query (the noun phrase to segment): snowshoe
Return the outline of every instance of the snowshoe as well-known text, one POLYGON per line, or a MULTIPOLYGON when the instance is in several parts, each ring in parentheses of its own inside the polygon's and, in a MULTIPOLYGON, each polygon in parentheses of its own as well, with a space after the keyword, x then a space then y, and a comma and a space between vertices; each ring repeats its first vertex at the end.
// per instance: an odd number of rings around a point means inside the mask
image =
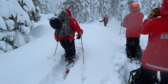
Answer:
POLYGON ((74 56, 73 58, 69 58, 65 60, 66 62, 66 69, 64 78, 66 78, 66 77, 69 73, 71 66, 72 68, 78 59, 78 56, 74 56))

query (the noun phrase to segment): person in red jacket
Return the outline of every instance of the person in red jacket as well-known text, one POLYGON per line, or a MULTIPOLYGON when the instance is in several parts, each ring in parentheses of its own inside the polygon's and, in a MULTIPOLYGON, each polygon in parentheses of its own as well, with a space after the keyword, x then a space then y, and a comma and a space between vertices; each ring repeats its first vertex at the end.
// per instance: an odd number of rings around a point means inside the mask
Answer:
POLYGON ((71 34, 69 36, 61 38, 57 36, 56 32, 56 30, 54 34, 55 38, 55 39, 57 42, 60 41, 62 47, 64 48, 65 52, 65 61, 68 62, 69 66, 71 63, 74 63, 74 61, 76 58, 76 53, 74 40, 75 40, 74 36, 75 38, 75 32, 77 32, 78 33, 77 38, 78 39, 80 39, 83 33, 83 31, 80 27, 76 19, 73 18, 70 10, 68 9, 64 9, 64 11, 68 12, 70 18, 69 19, 72 33, 71 31, 71 34))
POLYGON ((106 26, 108 22, 108 19, 105 15, 104 18, 102 21, 99 22, 104 22, 104 26, 106 26))
POLYGON ((140 27, 140 32, 141 34, 145 34, 149 35, 148 42, 148 44, 141 60, 142 61, 142 65, 140 69, 141 75, 141 80, 148 81, 159 71, 161 72, 161 83, 159 84, 168 84, 168 0, 163 0, 163 3, 160 9, 156 9, 159 10, 155 12, 157 16, 159 12, 161 17, 156 18, 154 15, 151 18, 151 13, 148 18, 143 23, 141 29, 140 27))
POLYGON ((139 35, 138 29, 140 25, 143 21, 143 17, 144 17, 143 13, 140 12, 139 3, 133 3, 131 6, 131 13, 125 16, 125 17, 122 24, 123 27, 126 28, 126 37, 127 37, 126 41, 127 39, 126 44, 126 53, 128 58, 131 58, 140 59, 142 55, 142 51, 140 46, 139 43, 140 33, 139 35))

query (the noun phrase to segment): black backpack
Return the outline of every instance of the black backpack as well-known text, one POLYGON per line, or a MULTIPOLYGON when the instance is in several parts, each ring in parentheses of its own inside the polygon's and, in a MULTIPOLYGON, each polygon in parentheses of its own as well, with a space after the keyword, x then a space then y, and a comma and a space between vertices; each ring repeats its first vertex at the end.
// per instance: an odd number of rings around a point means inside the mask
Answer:
POLYGON ((153 81, 148 81, 150 80, 146 81, 148 80, 142 80, 145 79, 141 74, 140 69, 139 67, 138 69, 134 70, 131 71, 130 74, 128 82, 128 84, 160 84, 160 82, 157 78, 155 74, 155 78, 154 76, 153 81))
POLYGON ((69 18, 68 12, 64 11, 61 11, 57 18, 52 18, 49 23, 50 23, 50 26, 57 31, 56 32, 56 33, 58 37, 65 37, 71 34, 71 30, 69 18))

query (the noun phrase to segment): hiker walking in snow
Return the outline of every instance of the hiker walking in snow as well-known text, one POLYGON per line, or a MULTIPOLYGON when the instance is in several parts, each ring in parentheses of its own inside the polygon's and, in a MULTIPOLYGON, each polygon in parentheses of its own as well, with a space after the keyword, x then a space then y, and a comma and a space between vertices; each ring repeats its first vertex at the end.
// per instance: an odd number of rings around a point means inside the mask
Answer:
MULTIPOLYGON (((74 62, 76 58, 75 41, 74 43, 75 32, 79 33, 77 35, 77 39, 80 39, 82 37, 83 31, 80 27, 77 21, 77 20, 72 17, 71 12, 69 9, 64 9, 62 12, 66 13, 69 17, 68 21, 65 21, 69 24, 65 24, 65 26, 69 25, 70 29, 70 34, 69 34, 65 37, 58 36, 61 31, 60 32, 56 30, 54 34, 55 38, 55 39, 58 43, 60 41, 61 46, 64 48, 65 52, 65 60, 68 64, 67 63, 67 67, 71 67, 68 65, 73 65, 74 62)), ((62 15, 64 14, 60 14, 60 16, 61 17, 57 16, 60 18, 65 18, 66 20, 66 17, 65 16, 61 16, 62 15)), ((54 23, 58 23, 60 22, 56 22, 54 23)), ((62 23, 59 24, 63 24, 64 27, 64 24, 62 23)), ((63 32, 66 33, 66 32, 67 31, 63 32)), ((67 70, 66 72, 68 74, 67 70)), ((66 69, 68 70, 70 69, 66 69)))
POLYGON ((144 52, 142 59, 142 65, 139 72, 140 72, 140 79, 135 81, 140 83, 134 83, 137 84, 151 84, 151 78, 152 80, 154 76, 155 78, 158 70, 159 71, 161 72, 161 83, 159 84, 168 84, 168 0, 162 0, 163 2, 162 7, 160 8, 155 8, 148 17, 143 23, 141 29, 140 27, 140 32, 141 34, 145 34, 149 35, 148 42, 148 44, 145 51, 144 52), (162 17, 155 18, 160 15, 162 17))
POLYGON ((99 22, 104 22, 104 26, 106 26, 108 22, 108 19, 105 15, 104 18, 102 21, 99 22))
POLYGON ((131 13, 126 16, 125 17, 123 21, 122 27, 123 26, 125 29, 126 27, 126 38, 127 36, 126 41, 126 53, 128 58, 133 58, 140 59, 142 55, 142 51, 140 46, 139 44, 140 34, 138 33, 138 29, 140 25, 143 21, 143 17, 144 17, 143 13, 140 12, 139 3, 133 3, 131 6, 131 13))

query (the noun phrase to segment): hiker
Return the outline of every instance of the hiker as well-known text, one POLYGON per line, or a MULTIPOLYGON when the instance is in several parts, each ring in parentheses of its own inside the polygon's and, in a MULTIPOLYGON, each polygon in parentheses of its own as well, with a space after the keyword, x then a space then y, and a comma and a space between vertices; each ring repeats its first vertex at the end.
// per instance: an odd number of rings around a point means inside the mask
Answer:
POLYGON ((77 21, 77 20, 72 17, 71 12, 69 9, 65 9, 62 11, 66 11, 67 12, 69 16, 69 21, 70 25, 71 29, 70 27, 71 32, 68 36, 64 37, 59 37, 57 34, 58 31, 55 31, 54 36, 55 36, 55 40, 58 42, 60 41, 61 46, 64 48, 65 52, 65 61, 68 63, 67 66, 70 67, 69 65, 73 65, 76 58, 75 41, 74 43, 75 37, 74 39, 75 35, 75 32, 79 33, 77 35, 77 39, 80 39, 82 37, 83 31, 80 27, 77 21))
POLYGON ((108 22, 108 20, 107 16, 104 16, 104 19, 101 21, 99 22, 104 22, 104 26, 106 26, 108 22))
POLYGON ((142 51, 140 46, 139 44, 140 34, 138 33, 138 29, 140 25, 143 21, 143 17, 144 17, 143 13, 140 12, 139 3, 133 3, 131 6, 131 13, 125 16, 125 17, 122 24, 123 27, 126 28, 126 53, 128 58, 135 59, 140 59, 142 55, 142 51))
MULTIPOLYGON (((162 0, 163 2, 161 8, 155 8, 148 17, 143 23, 141 28, 140 29, 140 33, 142 34, 149 35, 148 42, 148 44, 145 51, 144 52, 142 59, 142 65, 140 69, 141 75, 140 73, 141 80, 142 81, 150 81, 150 80, 153 76, 157 74, 157 71, 160 71, 161 83, 159 84, 168 84, 168 48, 168 22, 168 0, 162 0), (162 17, 157 17, 157 16, 161 16, 162 17)), ((149 83, 143 83, 144 82, 140 83, 135 83, 138 84, 151 84, 149 83)), ((140 80, 136 80, 139 81, 140 81, 140 80)))

